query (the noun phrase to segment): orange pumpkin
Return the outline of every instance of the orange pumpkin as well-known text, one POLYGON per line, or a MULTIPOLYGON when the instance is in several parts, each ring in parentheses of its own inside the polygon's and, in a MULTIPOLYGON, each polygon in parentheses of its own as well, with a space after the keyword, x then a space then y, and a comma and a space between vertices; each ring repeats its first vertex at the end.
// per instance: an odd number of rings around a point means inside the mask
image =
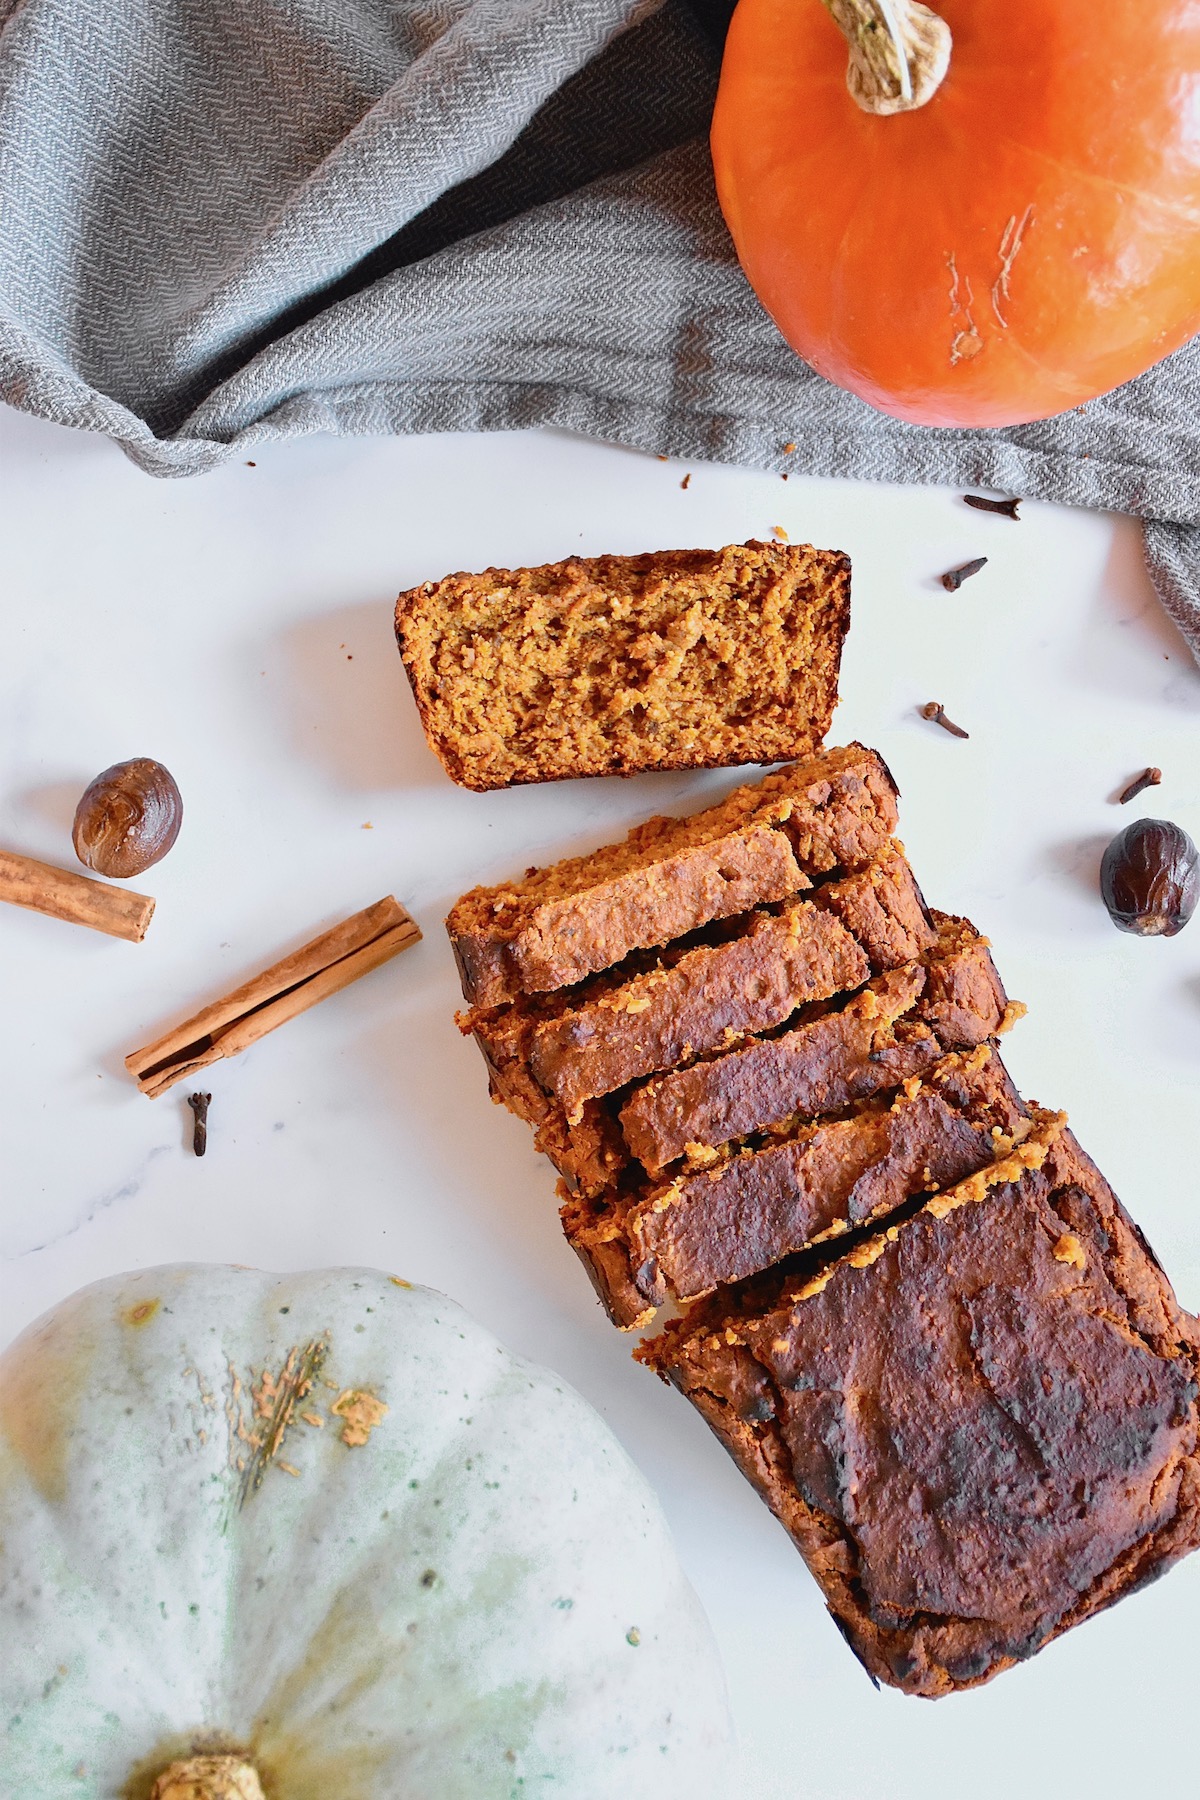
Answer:
MULTIPOLYGON (((831 12, 861 27, 876 56, 887 24, 925 10, 898 0, 740 0, 728 38, 711 139, 719 197, 744 270, 788 342, 822 375, 897 418, 939 426, 1004 426, 1065 411, 1137 375, 1200 331, 1200 4, 1195 0, 937 0, 952 41, 947 72, 911 110, 869 112, 847 92, 847 40, 831 12)), ((895 96, 902 76, 887 33, 895 96)))

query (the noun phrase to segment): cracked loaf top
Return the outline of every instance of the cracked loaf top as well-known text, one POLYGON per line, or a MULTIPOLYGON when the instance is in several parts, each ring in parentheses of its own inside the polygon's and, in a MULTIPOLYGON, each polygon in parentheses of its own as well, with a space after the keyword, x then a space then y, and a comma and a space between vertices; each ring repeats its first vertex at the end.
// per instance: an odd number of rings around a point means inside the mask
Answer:
POLYGON ((953 1189, 808 1281, 776 1275, 714 1297, 642 1349, 642 1357, 689 1395, 797 1541, 848 1641, 872 1674, 910 1692, 933 1696, 979 1683, 1156 1574, 1200 1543, 1200 1325, 1180 1308, 1150 1249, 1059 1118, 1046 1115, 1013 1157, 953 1189))

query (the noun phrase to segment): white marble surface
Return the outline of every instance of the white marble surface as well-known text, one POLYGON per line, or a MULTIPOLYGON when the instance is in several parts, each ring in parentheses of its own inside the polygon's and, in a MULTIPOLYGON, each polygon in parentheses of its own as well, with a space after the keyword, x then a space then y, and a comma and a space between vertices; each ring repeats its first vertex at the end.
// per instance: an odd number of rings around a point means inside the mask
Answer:
POLYGON ((694 466, 678 466, 556 436, 294 444, 192 482, 152 482, 108 444, 0 413, 0 844, 70 865, 69 819, 84 783, 113 760, 151 754, 175 772, 187 809, 177 848, 140 883, 160 904, 147 941, 135 947, 10 908, 0 909, 0 1133, 6 1335, 87 1280, 137 1264, 226 1258, 279 1269, 349 1262, 379 1266, 447 1290, 516 1348, 557 1368, 600 1409, 657 1487, 725 1652, 743 1749, 736 1800, 949 1800, 1065 1795, 1195 1791, 1193 1719, 1200 1682, 1200 1556, 984 1690, 933 1707, 872 1691, 828 1622, 799 1557, 686 1405, 633 1364, 558 1233, 552 1178, 519 1122, 489 1104, 478 1052, 455 1032, 456 979, 440 918, 461 888, 602 841, 647 814, 724 790, 729 775, 655 777, 476 796, 453 789, 424 745, 390 635, 397 589, 453 569, 768 535, 773 527, 853 554, 854 614, 833 741, 859 736, 881 747, 904 789, 902 832, 931 903, 970 914, 990 935, 1010 992, 1031 1004, 1005 1053, 1025 1093, 1062 1107, 1154 1243, 1185 1304, 1200 1309, 1200 921, 1171 942, 1141 942, 1113 930, 1095 893, 1099 848, 1138 811, 1175 818, 1200 839, 1200 676, 1154 602, 1130 521, 1028 504, 1019 524, 970 512, 950 490, 879 489, 694 466), (324 926, 393 890, 427 929, 420 947, 212 1073, 210 1153, 193 1159, 182 1090, 147 1102, 124 1075, 123 1054, 324 926), (1164 768, 1164 786, 1123 810, 1111 796, 1148 762, 1164 768), (937 586, 939 571, 976 553, 992 560, 955 598, 937 586), (962 744, 916 716, 932 697, 972 731, 962 744))

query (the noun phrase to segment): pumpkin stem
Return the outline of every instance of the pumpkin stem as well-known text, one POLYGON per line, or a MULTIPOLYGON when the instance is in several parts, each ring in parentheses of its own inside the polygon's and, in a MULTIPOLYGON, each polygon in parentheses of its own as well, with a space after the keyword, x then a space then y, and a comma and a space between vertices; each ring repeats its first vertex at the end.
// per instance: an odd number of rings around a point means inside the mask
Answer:
POLYGON ((217 1755, 200 1755, 172 1763, 157 1777, 150 1800, 266 1800, 257 1773, 251 1764, 238 1755, 221 1754, 217 1755))
POLYGON ((948 69, 952 43, 950 30, 944 19, 917 0, 821 0, 846 38, 850 54, 846 83, 854 100, 865 111, 881 115, 913 110, 925 104, 939 87, 948 69))

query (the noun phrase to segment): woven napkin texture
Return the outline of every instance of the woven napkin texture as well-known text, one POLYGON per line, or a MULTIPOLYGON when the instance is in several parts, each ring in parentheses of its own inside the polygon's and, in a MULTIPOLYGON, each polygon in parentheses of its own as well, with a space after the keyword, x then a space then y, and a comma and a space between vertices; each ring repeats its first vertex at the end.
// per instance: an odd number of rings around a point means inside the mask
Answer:
POLYGON ((1163 602, 1200 658, 1200 339, 1115 393, 1050 422, 993 432, 928 429, 892 421, 818 378, 785 346, 742 277, 716 203, 705 139, 729 5, 702 0, 170 0, 0 0, 0 395, 15 406, 114 438, 143 469, 163 477, 203 472, 272 438, 315 432, 397 433, 555 426, 654 452, 876 480, 971 484, 1142 516, 1150 569, 1163 602))

